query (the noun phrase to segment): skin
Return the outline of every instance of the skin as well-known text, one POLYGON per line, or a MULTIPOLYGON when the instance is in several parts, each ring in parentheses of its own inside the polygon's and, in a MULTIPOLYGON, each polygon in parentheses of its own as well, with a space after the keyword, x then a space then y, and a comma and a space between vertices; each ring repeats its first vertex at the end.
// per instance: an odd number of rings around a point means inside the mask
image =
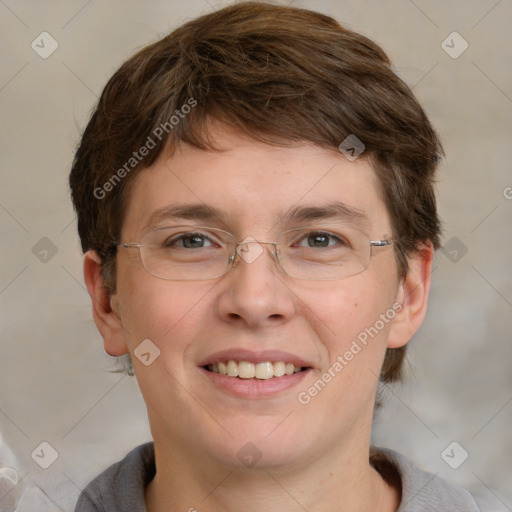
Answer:
MULTIPOLYGON (((373 410, 381 365, 387 348, 403 347, 420 327, 426 311, 433 255, 433 247, 425 245, 410 261, 409 274, 400 282, 392 247, 375 248, 368 268, 362 273, 336 281, 305 281, 287 277, 276 265, 268 248, 252 264, 241 260, 226 276, 206 281, 166 281, 150 275, 141 265, 137 249, 117 250, 117 293, 110 297, 102 284, 98 257, 92 250, 85 255, 84 276, 92 300, 94 317, 108 353, 116 357, 130 351, 140 388, 146 403, 155 446, 157 474, 145 491, 148 512, 198 510, 290 511, 397 511, 401 490, 389 485, 369 464, 368 457, 373 410), (282 350, 303 358, 313 367, 297 386, 262 400, 232 396, 211 383, 197 364, 208 355, 231 348, 282 350), (376 322, 396 302, 402 304, 402 310, 306 406, 298 402, 296 394, 309 388, 349 347, 359 333, 376 322), (160 349, 160 356, 146 367, 132 353, 144 339, 149 339, 160 349), (255 467, 245 467, 236 454, 249 441, 262 455, 255 467)), ((350 162, 341 153, 303 142, 292 147, 276 147, 258 142, 221 125, 214 125, 215 139, 226 151, 205 152, 183 144, 169 159, 162 158, 135 178, 123 225, 121 242, 139 242, 151 212, 170 204, 201 203, 217 208, 223 214, 221 227, 233 233, 239 241, 251 236, 258 240, 274 240, 281 231, 299 226, 279 224, 280 214, 297 205, 321 205, 337 200, 365 212, 370 239, 391 238, 391 224, 372 167, 363 157, 350 162)), ((157 226, 180 222, 166 220, 157 226)))

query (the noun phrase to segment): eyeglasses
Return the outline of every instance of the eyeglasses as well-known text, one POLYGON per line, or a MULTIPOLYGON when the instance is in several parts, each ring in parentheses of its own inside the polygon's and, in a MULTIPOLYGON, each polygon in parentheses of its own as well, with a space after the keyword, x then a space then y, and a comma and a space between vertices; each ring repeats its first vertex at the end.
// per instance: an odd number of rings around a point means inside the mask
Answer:
POLYGON ((370 240, 366 234, 356 229, 345 226, 328 229, 321 227, 303 227, 289 230, 280 234, 276 241, 266 241, 256 240, 250 237, 241 242, 237 242, 233 234, 217 228, 188 225, 184 226, 169 226, 152 230, 143 235, 140 243, 126 243, 114 242, 113 246, 127 249, 138 248, 140 254, 141 262, 146 271, 157 278, 176 281, 196 281, 213 279, 225 275, 241 259, 250 264, 264 253, 263 245, 272 246, 274 259, 286 275, 294 278, 306 280, 337 280, 358 274, 366 270, 370 262, 373 247, 389 246, 396 239, 380 240, 370 240))

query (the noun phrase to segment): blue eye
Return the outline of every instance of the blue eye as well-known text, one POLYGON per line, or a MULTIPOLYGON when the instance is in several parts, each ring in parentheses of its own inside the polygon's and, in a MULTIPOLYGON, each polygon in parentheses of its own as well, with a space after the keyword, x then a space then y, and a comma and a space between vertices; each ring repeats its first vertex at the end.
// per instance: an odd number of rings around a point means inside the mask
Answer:
POLYGON ((175 247, 189 249, 199 249, 213 245, 210 239, 206 235, 199 233, 186 233, 181 235, 167 239, 164 244, 165 247, 175 247))
POLYGON ((300 239, 297 245, 301 247, 316 248, 323 248, 330 247, 338 245, 347 245, 347 243, 344 239, 330 233, 321 231, 307 233, 301 240, 300 239))

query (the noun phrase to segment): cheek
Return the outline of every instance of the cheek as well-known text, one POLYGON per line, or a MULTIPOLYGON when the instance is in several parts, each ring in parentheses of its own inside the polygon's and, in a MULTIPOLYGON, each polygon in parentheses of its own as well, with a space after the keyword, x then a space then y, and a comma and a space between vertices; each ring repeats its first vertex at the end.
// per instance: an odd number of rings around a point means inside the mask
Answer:
POLYGON ((128 347, 132 353, 143 339, 150 339, 166 356, 166 360, 182 360, 189 345, 197 334, 198 327, 203 325, 211 307, 209 303, 213 284, 204 282, 200 283, 175 282, 167 281, 139 274, 139 276, 134 275, 124 281, 124 285, 120 291, 121 313, 126 334, 128 347))
POLYGON ((309 309, 310 325, 314 325, 315 334, 320 339, 323 352, 322 366, 309 387, 302 389, 298 399, 301 404, 310 403, 311 410, 320 416, 326 408, 331 409, 334 403, 344 422, 355 411, 362 411, 373 407, 378 380, 386 350, 388 333, 396 311, 392 308, 393 300, 391 293, 382 293, 382 288, 374 287, 365 276, 343 283, 343 287, 339 286, 315 294, 311 292, 305 295, 309 299, 304 309, 309 309))
MULTIPOLYGON (((329 340, 329 345, 338 348, 343 348, 347 341, 354 339, 367 328, 373 326, 381 314, 385 314, 393 302, 394 294, 382 291, 390 288, 377 283, 367 275, 361 274, 344 280, 344 282, 332 282, 327 285, 323 283, 322 287, 312 287, 296 292, 302 306, 301 315, 308 318, 309 322, 322 339, 329 340)), ((386 328, 379 330, 387 331, 387 323, 386 328)))
POLYGON ((315 389, 305 390, 308 396, 312 396, 328 382, 315 407, 342 400, 345 404, 353 403, 354 408, 373 404, 373 399, 386 349, 388 334, 395 311, 391 308, 394 301, 392 273, 388 273, 384 283, 378 281, 377 276, 370 271, 341 281, 331 283, 315 290, 312 286, 300 294, 304 304, 302 314, 307 315, 308 321, 320 341, 322 366, 317 376, 322 382, 317 383, 315 389))

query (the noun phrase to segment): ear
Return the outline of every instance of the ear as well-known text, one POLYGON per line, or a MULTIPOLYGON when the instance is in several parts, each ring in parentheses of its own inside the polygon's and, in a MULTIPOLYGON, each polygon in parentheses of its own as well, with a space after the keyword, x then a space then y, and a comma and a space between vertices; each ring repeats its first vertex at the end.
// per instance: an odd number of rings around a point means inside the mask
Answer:
POLYGON ((125 336, 120 316, 118 310, 118 303, 116 294, 110 295, 105 286, 103 280, 101 273, 101 260, 95 251, 90 250, 86 253, 84 259, 84 278, 92 303, 93 315, 95 323, 104 341, 104 347, 106 352, 112 356, 120 356, 128 352, 125 340, 125 336))
POLYGON ((422 323, 426 314, 428 298, 431 281, 431 275, 434 256, 434 250, 431 244, 422 244, 414 254, 408 258, 409 269, 407 274, 399 285, 396 301, 403 306, 396 315, 392 323, 388 340, 388 348, 398 348, 406 345, 418 330, 422 323))

